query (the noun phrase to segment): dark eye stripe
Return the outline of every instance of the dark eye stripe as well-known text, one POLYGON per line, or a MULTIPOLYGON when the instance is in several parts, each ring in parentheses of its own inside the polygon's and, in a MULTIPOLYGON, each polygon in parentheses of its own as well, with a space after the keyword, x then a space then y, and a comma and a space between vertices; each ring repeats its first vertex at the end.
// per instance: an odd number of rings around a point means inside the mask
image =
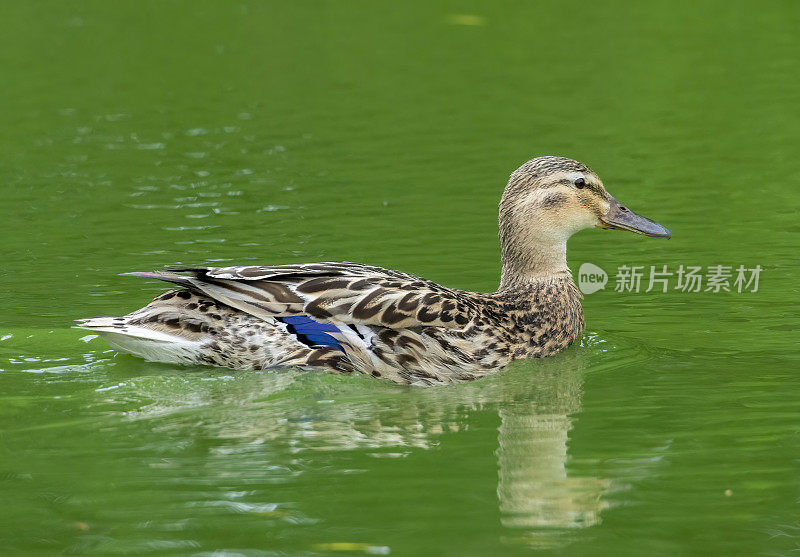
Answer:
MULTIPOLYGON (((594 193, 600 197, 605 200, 607 198, 606 193, 602 190, 600 186, 591 182, 585 182, 582 191, 590 191, 594 193)), ((574 181, 569 179, 561 179, 542 187, 541 189, 547 189, 563 185, 566 185, 574 187, 574 181)))

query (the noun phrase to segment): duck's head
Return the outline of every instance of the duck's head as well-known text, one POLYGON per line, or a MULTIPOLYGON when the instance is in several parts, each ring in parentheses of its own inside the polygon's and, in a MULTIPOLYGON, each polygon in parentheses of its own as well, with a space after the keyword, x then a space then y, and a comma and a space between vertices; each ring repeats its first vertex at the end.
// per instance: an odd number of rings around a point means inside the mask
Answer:
POLYGON ((500 202, 500 234, 503 253, 503 283, 513 275, 537 277, 566 272, 566 242, 571 235, 586 228, 600 228, 626 230, 647 236, 670 238, 670 231, 654 221, 636 214, 609 194, 598 176, 587 166, 575 160, 553 156, 543 156, 528 161, 512 173, 500 202))

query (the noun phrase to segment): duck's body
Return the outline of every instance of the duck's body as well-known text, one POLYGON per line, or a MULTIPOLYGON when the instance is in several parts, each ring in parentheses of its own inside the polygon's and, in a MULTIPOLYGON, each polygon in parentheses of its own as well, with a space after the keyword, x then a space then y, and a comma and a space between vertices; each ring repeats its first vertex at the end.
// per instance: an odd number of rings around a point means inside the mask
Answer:
MULTIPOLYGON (((145 307, 123 317, 86 319, 78 326, 100 332, 112 346, 154 361, 222 366, 237 369, 261 369, 279 366, 306 366, 347 373, 358 371, 402 383, 423 385, 476 379, 503 367, 513 359, 548 356, 570 345, 583 332, 583 315, 578 292, 566 266, 566 240, 574 229, 585 228, 587 219, 564 218, 564 210, 585 212, 582 205, 575 210, 560 184, 578 174, 597 181, 596 196, 610 213, 616 201, 607 194, 592 171, 578 162, 553 156, 530 160, 512 175, 501 203, 501 241, 503 249, 503 274, 498 292, 485 294, 451 289, 405 273, 351 263, 325 263, 263 267, 184 268, 161 272, 129 274, 163 280, 183 286, 184 290, 166 292, 145 307)), ((669 235, 635 228, 626 222, 624 227, 649 235, 669 235)), ((609 227, 623 227, 601 219, 609 227)), ((629 215, 658 226, 623 209, 629 215)))
POLYGON ((487 294, 448 289, 435 283, 403 273, 351 263, 322 263, 306 265, 183 269, 181 274, 174 272, 132 273, 181 284, 188 290, 166 292, 145 307, 124 317, 87 320, 81 326, 104 333, 112 345, 149 359, 179 363, 215 365, 238 369, 258 369, 280 366, 313 366, 344 372, 358 371, 402 383, 424 384, 475 379, 504 366, 513 358, 540 357, 552 354, 572 343, 583 331, 583 317, 578 292, 569 276, 549 278, 487 294))

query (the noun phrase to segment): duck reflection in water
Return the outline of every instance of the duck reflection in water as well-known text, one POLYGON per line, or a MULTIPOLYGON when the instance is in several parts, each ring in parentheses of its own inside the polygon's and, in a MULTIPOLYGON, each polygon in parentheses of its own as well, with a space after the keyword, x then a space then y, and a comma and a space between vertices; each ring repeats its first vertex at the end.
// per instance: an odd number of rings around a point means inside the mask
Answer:
MULTIPOLYGON (((497 412, 500 422, 496 449, 498 502, 505 542, 543 547, 568 543, 571 534, 600 522, 610 482, 601 478, 576 474, 569 472, 569 434, 573 427, 573 416, 580 413, 584 370, 596 347, 576 347, 552 359, 516 362, 505 372, 487 380, 436 389, 411 389, 368 381, 364 382, 298 372, 253 372, 231 377, 226 381, 181 382, 169 374, 135 380, 138 398, 152 401, 127 415, 132 419, 155 420, 158 433, 197 434, 198 413, 204 414, 201 437, 224 439, 228 445, 224 450, 226 475, 232 466, 243 473, 263 474, 264 461, 253 460, 255 449, 261 445, 272 461, 275 447, 288 446, 290 452, 370 450, 373 456, 411 456, 417 451, 437 448, 440 437, 470 428, 472 413, 497 412), (243 404, 248 410, 246 420, 241 419, 243 404)), ((584 344, 593 344, 592 338, 584 338, 584 344)))
POLYGON ((553 546, 568 542, 570 532, 601 523, 601 511, 608 506, 602 497, 610 489, 610 482, 603 478, 570 474, 568 470, 569 433, 573 427, 573 416, 581 412, 584 359, 579 351, 569 351, 558 358, 539 365, 518 366, 522 368, 538 367, 533 375, 530 369, 515 369, 515 377, 524 384, 497 405, 501 423, 498 432, 498 484, 497 491, 502 524, 517 534, 508 533, 506 541, 541 547, 553 546))

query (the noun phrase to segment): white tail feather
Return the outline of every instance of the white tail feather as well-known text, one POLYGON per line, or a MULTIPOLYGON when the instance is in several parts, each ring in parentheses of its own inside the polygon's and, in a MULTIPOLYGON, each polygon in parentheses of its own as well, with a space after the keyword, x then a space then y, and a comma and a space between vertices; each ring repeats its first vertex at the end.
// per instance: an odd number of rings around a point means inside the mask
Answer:
POLYGON ((75 327, 99 333, 113 348, 130 353, 148 360, 161 362, 189 364, 197 362, 197 357, 201 352, 203 341, 193 340, 147 328, 126 324, 121 326, 114 323, 114 318, 108 317, 86 319, 75 327))

